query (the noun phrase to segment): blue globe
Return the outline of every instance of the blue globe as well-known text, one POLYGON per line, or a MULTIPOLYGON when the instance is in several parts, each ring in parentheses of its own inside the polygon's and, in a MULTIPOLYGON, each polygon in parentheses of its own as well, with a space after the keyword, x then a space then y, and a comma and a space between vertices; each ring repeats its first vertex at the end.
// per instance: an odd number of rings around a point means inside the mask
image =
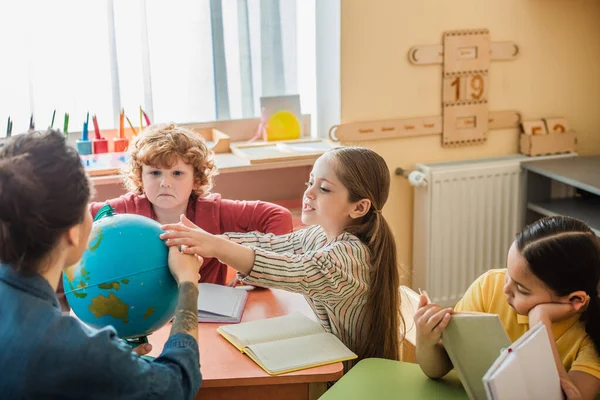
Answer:
POLYGON ((98 214, 93 224, 88 245, 79 263, 66 269, 63 275, 63 280, 66 297, 75 315, 84 323, 97 328, 112 325, 120 337, 125 339, 138 338, 148 335, 165 324, 173 317, 177 303, 178 287, 168 268, 168 248, 159 236, 162 232, 159 223, 149 218, 132 214, 113 214, 110 206, 105 206, 98 214))

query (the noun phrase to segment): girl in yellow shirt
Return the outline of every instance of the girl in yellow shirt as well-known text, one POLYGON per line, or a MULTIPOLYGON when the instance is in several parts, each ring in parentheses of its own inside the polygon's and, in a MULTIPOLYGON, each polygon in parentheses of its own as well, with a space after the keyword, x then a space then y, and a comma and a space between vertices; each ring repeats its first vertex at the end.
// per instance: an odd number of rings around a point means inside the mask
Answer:
POLYGON ((563 389, 569 399, 593 399, 600 391, 600 301, 598 294, 600 276, 600 245, 597 237, 585 223, 569 217, 555 216, 541 219, 530 225, 518 234, 508 253, 506 269, 488 271, 474 282, 454 309, 441 307, 428 301, 426 296, 422 294, 415 320, 417 331, 416 356, 423 371, 431 378, 442 377, 453 367, 441 342, 441 334, 451 319, 453 311, 477 311, 497 314, 513 342, 537 322, 545 323, 550 336, 555 360, 563 389))

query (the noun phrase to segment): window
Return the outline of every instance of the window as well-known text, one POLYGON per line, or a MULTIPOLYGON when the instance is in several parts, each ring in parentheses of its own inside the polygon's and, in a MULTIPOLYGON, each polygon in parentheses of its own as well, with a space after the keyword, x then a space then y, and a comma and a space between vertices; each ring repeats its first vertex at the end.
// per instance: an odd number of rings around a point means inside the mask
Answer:
POLYGON ((300 94, 303 113, 312 114, 314 128, 317 118, 317 82, 315 0, 174 0, 167 2, 155 0, 123 1, 23 0, 1 2, 0 47, 3 55, 0 70, 0 124, 4 125, 9 115, 14 122, 13 134, 26 131, 33 112, 37 129, 49 126, 53 111, 56 110, 55 128, 63 129, 64 112, 70 113, 69 131, 81 131, 86 112, 97 115, 100 127, 105 129, 117 127, 119 110, 123 107, 134 125, 138 125, 139 106, 143 107, 154 123, 172 121, 180 123, 257 117, 260 113, 260 96, 300 94))

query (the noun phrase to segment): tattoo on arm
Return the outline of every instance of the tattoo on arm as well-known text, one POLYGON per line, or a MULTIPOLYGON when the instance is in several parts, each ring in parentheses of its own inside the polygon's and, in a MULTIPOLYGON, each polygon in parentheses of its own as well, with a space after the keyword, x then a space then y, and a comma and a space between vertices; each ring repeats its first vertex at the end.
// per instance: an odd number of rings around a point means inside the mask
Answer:
POLYGON ((197 338, 198 334, 198 311, 197 307, 198 289, 197 285, 191 282, 184 282, 179 287, 178 301, 175 313, 174 321, 172 325, 170 336, 172 336, 178 333, 185 333, 197 338))

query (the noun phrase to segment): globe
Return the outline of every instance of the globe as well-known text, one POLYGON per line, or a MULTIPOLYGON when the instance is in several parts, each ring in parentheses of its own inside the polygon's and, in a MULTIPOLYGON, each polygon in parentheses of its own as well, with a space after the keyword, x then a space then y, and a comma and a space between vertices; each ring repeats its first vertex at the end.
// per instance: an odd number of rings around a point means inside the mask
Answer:
POLYGON ((88 244, 79 263, 64 270, 63 279, 66 297, 74 313, 82 322, 93 327, 100 328, 110 325, 114 327, 121 338, 128 339, 145 337, 168 322, 173 317, 177 303, 178 287, 168 268, 168 248, 159 237, 162 231, 159 223, 149 218, 132 214, 116 214, 110 206, 105 206, 98 213, 93 223, 88 244))

